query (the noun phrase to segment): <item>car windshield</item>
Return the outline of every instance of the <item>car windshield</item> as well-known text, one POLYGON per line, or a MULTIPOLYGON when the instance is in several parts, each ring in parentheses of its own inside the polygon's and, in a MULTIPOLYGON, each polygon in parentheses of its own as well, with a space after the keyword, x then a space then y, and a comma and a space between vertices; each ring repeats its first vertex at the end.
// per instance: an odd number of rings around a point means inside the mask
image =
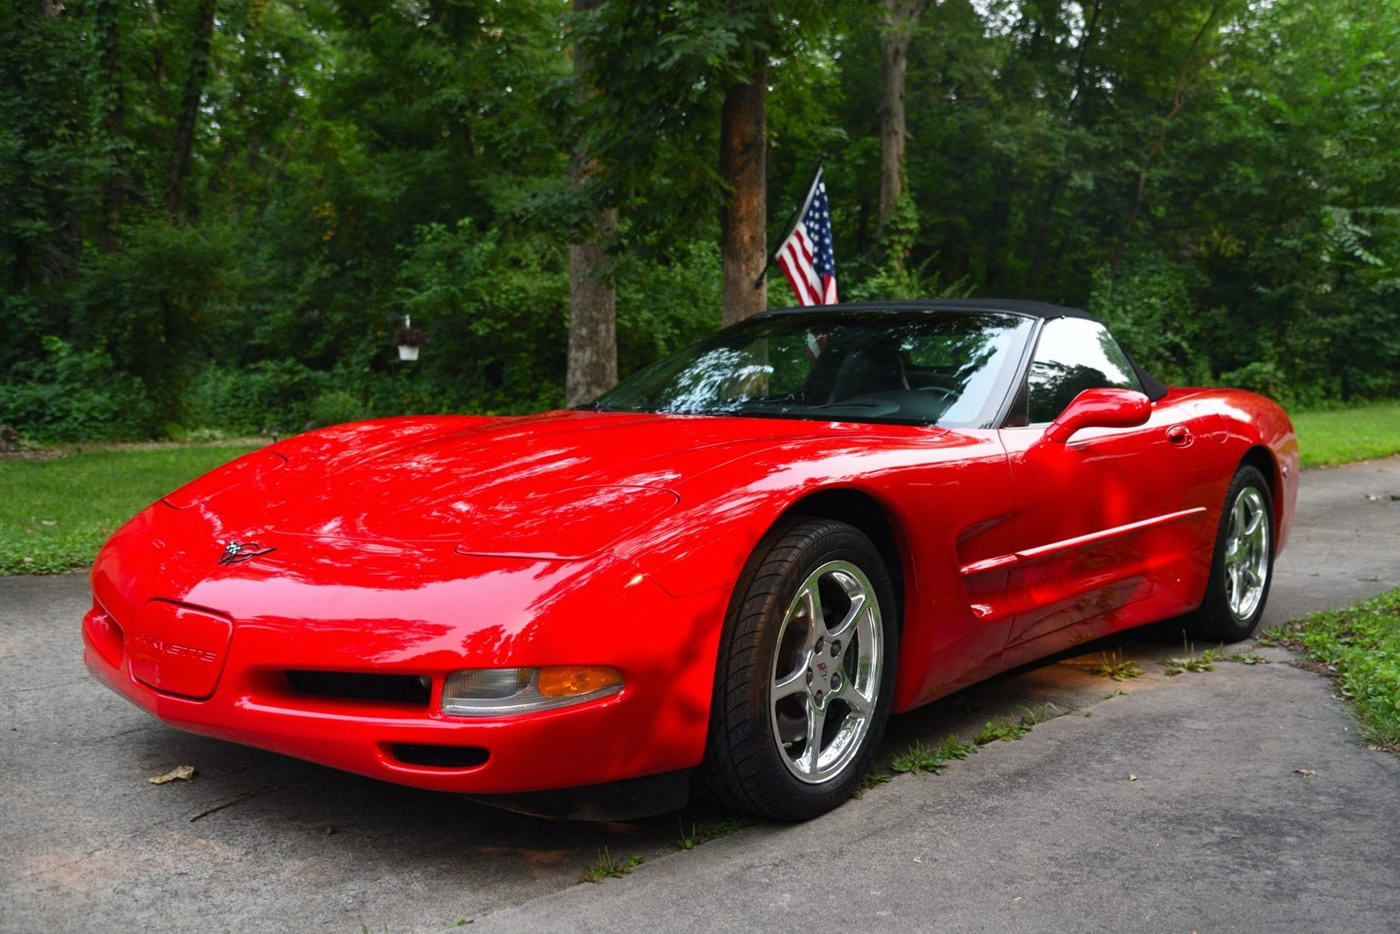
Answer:
POLYGON ((789 312, 756 317, 723 330, 635 374, 589 407, 600 410, 926 424, 954 427, 989 426, 1002 406, 1033 319, 1011 313, 864 309, 860 311, 789 312))

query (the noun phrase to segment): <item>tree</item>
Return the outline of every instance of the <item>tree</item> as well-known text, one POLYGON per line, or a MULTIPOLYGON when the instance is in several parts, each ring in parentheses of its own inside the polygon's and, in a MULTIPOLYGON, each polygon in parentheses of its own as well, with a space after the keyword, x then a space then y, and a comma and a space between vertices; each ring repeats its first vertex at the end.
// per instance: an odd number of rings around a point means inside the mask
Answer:
POLYGON ((194 16, 191 46, 175 131, 175 137, 165 201, 166 212, 172 215, 179 213, 190 166, 200 102, 204 92, 205 82, 208 74, 217 0, 200 0, 194 16))
MULTIPOLYGON (((590 212, 578 242, 569 246, 569 285, 570 305, 565 405, 574 406, 593 399, 614 385, 617 380, 616 292, 605 246, 618 227, 616 207, 606 206, 590 212)), ((570 162, 571 187, 579 194, 596 167, 585 147, 575 147, 570 162)), ((587 82, 588 61, 587 48, 576 42, 573 47, 575 94, 584 102, 595 92, 587 82)), ((573 0, 573 13, 582 14, 599 7, 603 0, 573 0)))
POLYGON ((752 61, 746 74, 726 86, 721 116, 720 149, 721 174, 728 191, 721 210, 721 239, 723 282, 723 324, 729 325, 764 310, 766 306, 766 283, 762 277, 767 261, 766 203, 767 197, 767 150, 765 109, 768 71, 766 52, 757 48, 752 50, 752 61))
POLYGON ((904 190, 905 147, 909 136, 906 123, 905 90, 909 46, 919 19, 929 7, 931 0, 880 0, 879 9, 881 74, 879 199, 875 236, 879 241, 904 190))

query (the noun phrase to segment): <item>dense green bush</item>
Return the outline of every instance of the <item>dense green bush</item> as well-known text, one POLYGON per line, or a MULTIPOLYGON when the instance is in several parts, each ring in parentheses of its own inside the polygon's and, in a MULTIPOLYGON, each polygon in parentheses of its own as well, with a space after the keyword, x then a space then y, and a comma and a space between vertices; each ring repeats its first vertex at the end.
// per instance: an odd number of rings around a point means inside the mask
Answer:
POLYGON ((159 435, 156 407, 140 381, 117 368, 103 350, 79 352, 57 336, 42 339, 44 357, 14 364, 7 381, 0 384, 0 422, 14 425, 24 437, 38 441, 141 439, 159 435))
POLYGON ((210 365, 201 370, 190 388, 185 408, 188 428, 219 428, 234 434, 244 436, 273 431, 284 433, 301 430, 312 418, 312 401, 333 387, 330 374, 312 370, 300 362, 285 359, 274 361, 259 361, 242 370, 210 365))
POLYGON ((1116 277, 1107 266, 1095 272, 1087 309, 1106 323, 1124 349, 1150 373, 1169 384, 1194 386, 1212 381, 1212 363, 1207 342, 1199 336, 1196 322, 1198 317, 1190 292, 1191 270, 1172 262, 1157 253, 1124 263, 1118 268, 1116 277))

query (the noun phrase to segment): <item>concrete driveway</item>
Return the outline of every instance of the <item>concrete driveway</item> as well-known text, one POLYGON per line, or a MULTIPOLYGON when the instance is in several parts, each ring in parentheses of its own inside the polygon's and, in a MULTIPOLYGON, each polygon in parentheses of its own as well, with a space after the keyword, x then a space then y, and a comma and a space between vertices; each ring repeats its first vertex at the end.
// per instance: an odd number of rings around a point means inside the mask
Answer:
MULTIPOLYGON (((1183 931, 1396 931, 1400 910, 1399 759, 1355 744, 1352 722, 1325 679, 1285 665, 1218 664, 1215 671, 1165 678, 1159 661, 1182 653, 1179 627, 1162 624, 1002 677, 893 721, 885 751, 977 728, 1024 705, 1053 715, 1018 742, 995 742, 938 776, 902 776, 808 825, 746 827, 685 852, 674 845, 684 832, 731 829, 733 816, 701 809, 630 824, 591 825, 548 822, 497 812, 457 798, 401 788, 165 728, 91 681, 81 666, 78 621, 89 600, 82 576, 0 580, 0 932, 109 931, 444 931, 463 921, 492 930, 712 930, 1183 931), (597 885, 574 885, 605 848, 614 858, 645 857, 632 874, 597 885), (1119 685, 1088 673, 1104 651, 1120 650, 1148 673, 1119 685), (151 786, 145 779, 186 763, 198 769, 194 781, 151 786)), ((1395 458, 1305 474, 1292 543, 1280 559, 1265 626, 1400 585, 1400 466, 1395 458)))

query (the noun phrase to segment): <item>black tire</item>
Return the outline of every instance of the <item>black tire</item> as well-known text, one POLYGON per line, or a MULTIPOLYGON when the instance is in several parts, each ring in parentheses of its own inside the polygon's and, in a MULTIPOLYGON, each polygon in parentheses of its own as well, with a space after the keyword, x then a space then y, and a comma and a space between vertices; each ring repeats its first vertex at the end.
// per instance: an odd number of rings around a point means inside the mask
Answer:
POLYGON ((1236 642, 1247 638, 1254 632, 1264 611, 1272 578, 1274 543, 1273 501, 1269 483, 1259 469, 1243 464, 1235 474, 1226 497, 1216 538, 1209 581, 1202 605, 1188 618, 1190 631, 1198 638, 1214 642, 1236 642), (1249 527, 1255 521, 1261 522, 1262 542, 1238 526, 1242 516, 1249 527), (1237 543, 1236 551, 1231 551, 1232 538, 1237 543))
POLYGON ((857 528, 836 520, 796 517, 779 524, 761 542, 750 559, 732 597, 720 646, 706 750, 698 775, 703 790, 720 803, 764 818, 803 821, 835 808, 852 795, 878 749, 888 717, 893 692, 899 633, 898 609, 890 575, 876 546, 857 528), (811 621, 814 602, 822 608, 820 626, 811 621))

